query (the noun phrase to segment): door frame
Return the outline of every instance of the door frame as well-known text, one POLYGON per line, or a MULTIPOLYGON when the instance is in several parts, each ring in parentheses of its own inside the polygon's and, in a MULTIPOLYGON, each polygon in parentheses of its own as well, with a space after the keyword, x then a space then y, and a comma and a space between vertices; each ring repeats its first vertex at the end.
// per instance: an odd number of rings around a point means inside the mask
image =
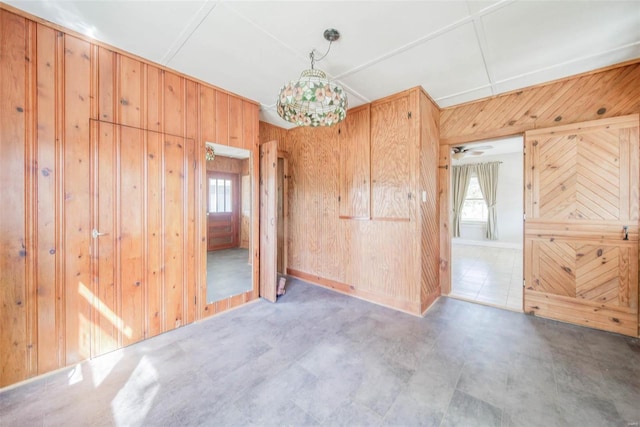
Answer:
MULTIPOLYGON (((439 195, 440 217, 440 275, 441 295, 450 295, 452 290, 451 265, 453 261, 451 253, 452 245, 452 209, 451 170, 452 166, 451 155, 451 147, 463 144, 461 143, 453 143, 455 144, 440 145, 439 158, 439 166, 438 183, 440 191, 439 195)), ((464 142, 464 144, 470 144, 486 142, 492 139, 492 145, 499 145, 501 139, 513 137, 521 137, 523 144, 523 149, 521 158, 521 162, 524 187, 525 164, 524 133, 515 133, 510 135, 502 135, 494 137, 484 137, 479 140, 474 139, 464 142)), ((522 202, 521 200, 522 212, 524 212, 525 196, 525 192, 523 187, 522 202)), ((524 219, 521 240, 524 246, 524 219)), ((521 303, 521 310, 524 311, 524 293, 521 303)), ((523 277, 524 275, 524 251, 523 249, 522 259, 523 263, 523 277)))
MULTIPOLYGON (((440 218, 440 272, 439 279, 441 287, 441 295, 445 296, 451 294, 451 247, 452 241, 451 224, 452 226, 451 215, 452 208, 451 201, 451 157, 450 152, 452 146, 477 141, 472 137, 467 140, 461 141, 459 140, 454 143, 440 144, 439 152, 438 173, 439 196, 440 218)), ((496 131, 496 135, 483 134, 482 139, 500 138, 520 135, 524 139, 524 131, 511 134, 499 134, 496 131)), ((638 318, 638 334, 640 334, 640 312, 638 318)), ((523 272, 526 267, 523 247, 523 272)), ((523 194, 523 212, 525 202, 526 190, 523 194)), ((524 163, 526 152, 524 152, 523 161, 523 173, 525 173, 524 167, 524 163)), ((524 292, 523 294, 523 313, 524 311, 524 292)), ((523 242, 524 240, 524 226, 523 228, 523 242)), ((573 123, 574 126, 579 123, 573 123)))
POLYGON ((249 167, 251 178, 251 212, 250 235, 250 256, 252 264, 252 289, 240 294, 214 302, 207 303, 207 206, 207 172, 205 156, 206 141, 202 141, 197 148, 196 152, 200 162, 195 162, 200 168, 197 172, 199 189, 198 194, 199 198, 196 202, 197 209, 197 234, 200 240, 198 259, 199 261, 197 282, 199 286, 198 295, 198 309, 200 313, 200 320, 236 307, 257 299, 259 295, 260 271, 260 244, 259 173, 259 146, 256 142, 244 147, 250 152, 249 167))
MULTIPOLYGON (((283 230, 282 268, 283 271, 279 274, 287 274, 288 262, 288 181, 289 177, 288 172, 288 153, 279 150, 277 156, 278 164, 282 158, 282 182, 283 186, 282 191, 282 215, 277 215, 277 228, 282 224, 283 230)), ((278 254, 276 252, 276 258, 279 263, 280 260, 278 254)), ((276 178, 280 179, 279 174, 276 178)))
POLYGON ((207 237, 207 251, 231 248, 238 246, 240 241, 240 223, 241 219, 240 202, 241 192, 239 187, 240 183, 240 175, 236 173, 213 171, 207 171, 206 185, 207 193, 206 201, 207 221, 206 237, 207 237), (226 213, 209 213, 209 194, 209 179, 230 179, 232 187, 232 211, 230 216, 232 217, 232 230, 233 238, 231 243, 227 245, 223 245, 214 249, 209 249, 209 219, 213 217, 226 215, 226 213))

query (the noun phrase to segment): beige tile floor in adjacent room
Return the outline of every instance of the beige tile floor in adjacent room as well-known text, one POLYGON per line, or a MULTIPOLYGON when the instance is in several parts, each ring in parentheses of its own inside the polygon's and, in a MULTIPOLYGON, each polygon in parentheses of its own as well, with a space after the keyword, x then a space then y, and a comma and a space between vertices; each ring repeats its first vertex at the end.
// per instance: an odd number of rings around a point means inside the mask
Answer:
POLYGON ((518 311, 522 311, 523 255, 521 249, 501 248, 495 247, 460 244, 454 242, 452 246, 452 291, 450 296, 518 311))

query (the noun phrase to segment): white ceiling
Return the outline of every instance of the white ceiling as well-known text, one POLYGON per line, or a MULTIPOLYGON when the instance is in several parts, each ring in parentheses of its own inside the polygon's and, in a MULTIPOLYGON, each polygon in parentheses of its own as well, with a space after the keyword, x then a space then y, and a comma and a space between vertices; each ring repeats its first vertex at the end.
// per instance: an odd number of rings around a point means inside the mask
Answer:
POLYGON ((640 57, 640 0, 472 1, 186 1, 24 1, 8 0, 9 4, 122 49, 259 102, 261 106, 261 120, 285 127, 291 127, 275 113, 275 101, 281 85, 297 78, 303 69, 309 68, 309 52, 314 49, 323 54, 328 46, 322 35, 326 28, 337 28, 342 36, 332 47, 328 57, 316 65, 347 89, 350 108, 421 84, 441 108, 454 105, 640 57))

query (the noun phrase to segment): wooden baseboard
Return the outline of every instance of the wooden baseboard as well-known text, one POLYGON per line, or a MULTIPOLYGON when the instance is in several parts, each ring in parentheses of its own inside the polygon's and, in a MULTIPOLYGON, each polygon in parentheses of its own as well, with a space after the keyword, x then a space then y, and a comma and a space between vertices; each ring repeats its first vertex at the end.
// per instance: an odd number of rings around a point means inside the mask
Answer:
POLYGON ((287 274, 315 285, 319 286, 372 303, 413 315, 421 317, 423 312, 422 308, 419 302, 412 302, 374 293, 369 291, 358 289, 351 285, 307 273, 295 269, 287 268, 287 274))

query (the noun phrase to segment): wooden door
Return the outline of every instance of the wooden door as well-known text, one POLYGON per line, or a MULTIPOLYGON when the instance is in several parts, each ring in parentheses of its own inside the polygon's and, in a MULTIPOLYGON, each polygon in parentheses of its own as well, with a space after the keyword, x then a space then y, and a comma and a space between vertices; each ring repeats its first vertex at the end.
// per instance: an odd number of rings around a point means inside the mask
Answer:
POLYGON ((207 251, 238 247, 239 245, 239 206, 238 175, 234 174, 214 172, 209 172, 207 176, 207 251))
MULTIPOLYGON (((371 124, 371 149, 370 153, 371 169, 371 213, 372 219, 385 220, 401 220, 408 221, 414 218, 411 200, 412 178, 412 162, 415 157, 415 153, 412 149, 410 99, 409 94, 401 97, 395 98, 372 104, 370 116, 371 124)), ((365 209, 359 215, 366 213, 365 209)))
POLYGON ((524 310, 528 313, 633 336, 638 336, 638 231, 639 177, 638 115, 634 115, 526 132, 525 137, 525 277, 524 310))
POLYGON ((272 302, 276 302, 277 270, 277 179, 276 175, 277 169, 277 141, 271 141, 260 145, 260 296, 272 302))
POLYGON ((354 219, 370 219, 370 195, 371 191, 370 184, 371 167, 370 158, 370 104, 350 111, 346 118, 339 126, 340 168, 339 191, 339 218, 354 219))
POLYGON ((143 260, 144 242, 144 166, 144 157, 145 130, 101 122, 93 122, 91 126, 97 128, 94 150, 94 194, 92 238, 93 243, 92 258, 93 289, 80 289, 80 294, 91 301, 93 308, 92 357, 102 354, 143 339, 145 335, 145 320, 143 316, 144 294, 144 264, 143 260))

